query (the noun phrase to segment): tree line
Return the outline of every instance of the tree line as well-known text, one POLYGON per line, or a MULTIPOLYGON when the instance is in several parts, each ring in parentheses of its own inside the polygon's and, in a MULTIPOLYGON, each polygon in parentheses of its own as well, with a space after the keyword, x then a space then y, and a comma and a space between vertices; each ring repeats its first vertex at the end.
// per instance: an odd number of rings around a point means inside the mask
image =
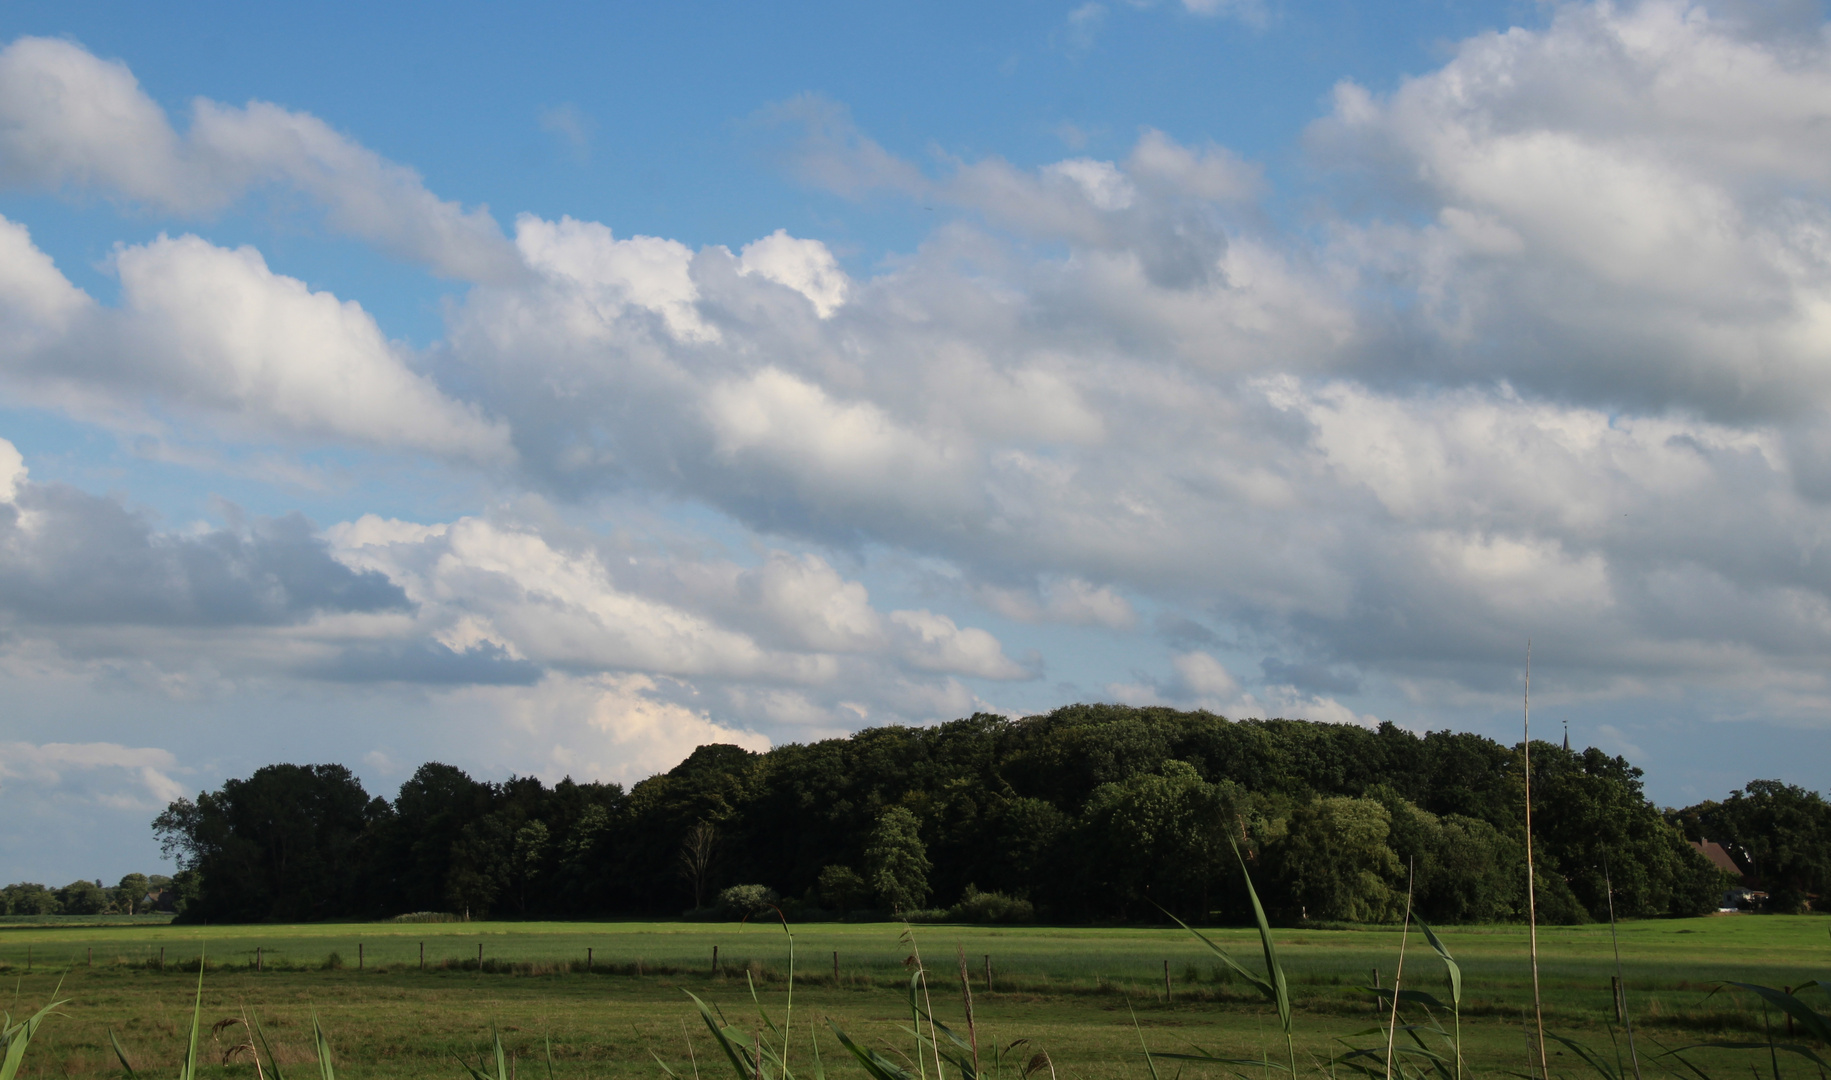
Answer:
MULTIPOLYGON (((275 765, 170 805, 153 823, 167 854, 181 865, 182 920, 201 922, 331 919, 431 911, 514 918, 703 912, 772 900, 803 919, 875 912, 1062 921, 1159 920, 1164 910, 1194 922, 1244 919, 1241 859, 1282 920, 1395 921, 1410 883, 1419 914, 1445 924, 1525 917, 1524 797, 1520 750, 1478 735, 1279 720, 1230 721, 1212 713, 1080 704, 1022 720, 981 714, 930 728, 886 727, 757 754, 732 745, 703 745, 672 770, 632 785, 476 779, 447 764, 422 765, 391 800, 371 796, 342 765, 275 765)), ((1831 808, 1813 792, 1756 782, 1724 802, 1664 813, 1643 795, 1642 771, 1620 757, 1535 742, 1531 749, 1537 901, 1541 920, 1576 923, 1607 914, 1610 884, 1618 916, 1701 914, 1717 906, 1727 879, 1687 841, 1706 829, 1711 839, 1748 846, 1797 907, 1826 887, 1823 838, 1831 838, 1831 808), (1777 826, 1797 832, 1797 841, 1771 838, 1777 826)))
POLYGON ((122 877, 115 887, 104 886, 101 880, 78 880, 55 890, 40 883, 22 882, 0 887, 0 915, 19 916, 139 914, 176 910, 179 898, 171 876, 131 873, 122 877))

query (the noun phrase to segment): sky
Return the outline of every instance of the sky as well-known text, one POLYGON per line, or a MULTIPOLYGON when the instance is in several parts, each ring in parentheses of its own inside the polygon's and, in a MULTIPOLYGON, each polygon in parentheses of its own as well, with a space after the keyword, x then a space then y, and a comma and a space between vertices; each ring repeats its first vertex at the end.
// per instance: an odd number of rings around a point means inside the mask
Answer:
POLYGON ((635 783, 712 741, 760 749, 868 728, 1103 701, 1519 738, 1529 642, 1533 734, 1628 756, 1661 806, 1721 797, 1755 777, 1822 788, 1831 749, 1831 42, 1821 4, 1227 0, 878 4, 76 4, 12 0, 0 9, 0 866, 0 879, 53 883, 165 869, 148 822, 166 804, 273 762, 342 762, 381 796, 433 759, 495 781, 513 774, 635 783))

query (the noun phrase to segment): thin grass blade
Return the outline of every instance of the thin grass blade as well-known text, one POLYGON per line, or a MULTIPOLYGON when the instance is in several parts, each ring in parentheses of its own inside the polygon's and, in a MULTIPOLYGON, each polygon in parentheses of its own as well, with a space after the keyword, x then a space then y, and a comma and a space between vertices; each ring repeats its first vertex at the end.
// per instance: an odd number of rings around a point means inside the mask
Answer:
MULTIPOLYGON (((1450 1006, 1446 1005, 1433 995, 1426 991, 1400 989, 1396 992, 1400 1002, 1422 1005, 1431 1008, 1449 1011, 1450 1006)), ((1363 991, 1376 995, 1383 1001, 1389 1001, 1395 992, 1391 987, 1362 987, 1363 991)))
POLYGON ((1702 1043, 1694 1043, 1667 1051, 1668 1055, 1677 1056, 1682 1051, 1704 1048, 1746 1050, 1770 1050, 1785 1051, 1802 1057, 1831 1072, 1831 1064, 1827 1062, 1808 1046, 1789 1043, 1726 1041, 1714 1041, 1702 1043))
MULTIPOLYGON (((201 1008, 201 996, 204 972, 204 958, 200 951, 198 980, 194 1004, 193 1020, 185 1059, 181 1069, 180 1080, 195 1080, 197 1070, 196 1066, 200 1032, 201 1008)), ((0 1080, 11 1080, 10 1077, 0 1076, 0 1080)))
POLYGON ((1607 1061, 1584 1045, 1574 1040, 1548 1031, 1545 1037, 1567 1047, 1606 1080, 1623 1080, 1618 1070, 1611 1067, 1607 1061))
POLYGON ((335 1080, 335 1076, 330 1043, 314 1011, 312 1015, 314 1046, 318 1062, 321 1080, 335 1080))
POLYGON ((858 1045, 830 1018, 825 1021, 840 1042, 855 1058, 873 1080, 914 1080, 914 1074, 872 1050, 858 1045))
POLYGON ((752 1080, 754 1069, 750 1051, 739 1040, 748 1041, 738 1032, 720 1024, 713 1011, 705 1002, 689 991, 683 991, 692 999, 698 1008, 706 1025, 725 1054, 739 1080, 752 1080))
POLYGON ((268 1059, 268 1068, 275 1080, 285 1080, 283 1073, 273 1052, 263 1029, 258 1021, 258 1017, 252 1018, 255 1032, 268 1059))
POLYGON ((1161 1059, 1195 1063, 1272 1069, 1289 1072, 1286 1065, 1273 1061, 1268 1058, 1260 1059, 1226 1058, 1209 1054, 1189 1054, 1166 1052, 1158 1052, 1155 1056, 1161 1059))
POLYGON ((659 1055, 651 1046, 648 1051, 666 1075, 674 1080, 682 1080, 679 1076, 659 1055))
POLYGON ((137 1074, 129 1062, 125 1050, 113 1029, 109 1027, 108 1032, 112 1047, 124 1071, 131 1080, 137 1080, 137 1074))
POLYGON ((1147 1066, 1152 1080, 1161 1080, 1151 1053, 1144 1038, 1134 1010, 1128 999, 1127 1006, 1136 1032, 1138 1036, 1147 1066))
POLYGON ((1272 984, 1246 968, 1237 961, 1225 950, 1205 935, 1191 927, 1165 908, 1157 906, 1161 912, 1203 943, 1206 947, 1233 971, 1244 979, 1268 1000, 1275 1003, 1278 998, 1277 991, 1272 984))
MULTIPOLYGON (((52 1001, 26 1020, 7 1025, 5 1031, 5 1056, 0 1061, 0 1080, 14 1080, 22 1063, 25 1051, 37 1029, 60 1006, 66 1003, 67 998, 52 1001)), ((62 989, 60 980, 57 989, 62 989)), ((58 991, 53 990, 53 999, 58 991)))
POLYGON ((1414 915, 1412 920, 1424 933, 1429 944, 1445 965, 1449 976, 1452 1002, 1459 1007, 1462 994, 1462 973, 1459 965, 1429 925, 1414 915))
POLYGON ((1233 848, 1240 865, 1259 931, 1268 978, 1275 990, 1274 998, 1283 1029, 1288 1039, 1292 1025, 1292 1012, 1287 980, 1277 957, 1275 945, 1267 917, 1243 857, 1236 844, 1233 848))
POLYGON ((1793 995, 1772 988, 1749 983, 1729 982, 1728 984, 1754 993, 1768 1003, 1788 1014, 1801 1024, 1818 1041, 1831 1043, 1831 1022, 1793 995))

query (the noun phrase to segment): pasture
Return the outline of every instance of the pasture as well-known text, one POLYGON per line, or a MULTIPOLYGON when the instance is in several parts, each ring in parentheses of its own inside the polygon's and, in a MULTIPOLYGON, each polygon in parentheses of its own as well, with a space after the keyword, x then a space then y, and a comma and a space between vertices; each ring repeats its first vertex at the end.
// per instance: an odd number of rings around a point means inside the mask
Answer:
MULTIPOLYGON (((15 1018, 45 1002, 60 979, 69 1002, 33 1041, 22 1076, 68 1078, 121 1075, 107 1032, 118 1034, 137 1070, 158 1075, 182 1058, 202 954, 204 1023, 258 1017, 275 1043, 280 1063, 309 1068, 312 1014, 330 1035, 342 1075, 352 1080, 465 1076, 456 1056, 476 1059, 499 1030, 516 1060, 517 1076, 544 1077, 550 1039, 554 1080, 663 1076, 651 1050, 687 1076, 730 1076, 684 990, 721 1006, 739 1027, 757 1024, 750 983, 779 1021, 787 1004, 788 938, 780 926, 674 922, 315 924, 294 926, 0 926, 0 975, 15 1018)), ((1276 1013, 1182 929, 919 925, 912 931, 928 971, 935 1012, 945 1023, 962 1019, 959 955, 965 953, 982 1050, 1023 1038, 1049 1053, 1061 1078, 1150 1078, 1139 1051, 1140 1032, 1153 1051, 1187 1051, 1193 1043, 1230 1058, 1283 1054, 1276 1013)), ((1628 998, 1648 1075, 1678 1075, 1682 1067, 1648 1062, 1662 1047, 1711 1039, 1763 1038, 1763 1024, 1782 1025, 1750 995, 1717 989, 1728 980, 1792 987, 1831 974, 1831 918, 1728 916, 1624 923, 1618 930, 1628 998)), ((830 1016, 854 1038, 891 1052, 909 1047, 904 990, 909 950, 900 924, 796 925, 792 1053, 809 1065, 815 1037, 829 1073, 859 1076, 822 1023, 830 1016)), ((1284 929, 1275 934, 1296 1009, 1298 1062, 1322 1063, 1347 1046, 1340 1039, 1382 1023, 1369 993, 1374 968, 1388 987, 1399 957, 1397 928, 1284 929)), ((1463 968, 1465 1056, 1476 1076, 1525 1072, 1531 996, 1524 926, 1449 927, 1441 934, 1463 968)), ((1600 1049, 1610 1060, 1614 963, 1607 925, 1540 929, 1547 1028, 1600 1049)), ((251 1078, 242 1025, 230 1025, 205 1039, 209 1076, 251 1078)), ((1404 987, 1443 993, 1444 967, 1413 931, 1405 956, 1404 987)), ((1251 970, 1263 964, 1256 932, 1246 927, 1209 933, 1251 970)), ((1706 1051, 1695 1057, 1713 1076, 1738 1076, 1765 1053, 1706 1051)), ((1554 1075, 1595 1075, 1568 1054, 1552 1054, 1554 1075)), ((1780 1065, 1797 1076, 1813 1074, 1798 1058, 1780 1065)), ((1350 1038, 1355 1045, 1383 1044, 1383 1036, 1350 1038)))

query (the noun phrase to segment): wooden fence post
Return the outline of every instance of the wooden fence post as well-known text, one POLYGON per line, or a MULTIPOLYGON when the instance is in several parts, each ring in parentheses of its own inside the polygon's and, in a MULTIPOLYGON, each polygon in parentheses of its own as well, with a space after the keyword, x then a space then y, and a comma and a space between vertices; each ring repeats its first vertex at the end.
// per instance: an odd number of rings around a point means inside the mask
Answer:
POLYGON ((162 972, 165 966, 165 947, 161 946, 159 952, 158 969, 162 972))
POLYGON ((425 967, 425 956, 424 941, 419 942, 419 970, 424 971, 425 967))
POLYGON ((990 961, 989 954, 984 954, 984 976, 987 994, 991 993, 993 988, 992 967, 990 961))
POLYGON ((479 970, 481 973, 481 966, 483 959, 484 946, 482 942, 479 942, 478 951, 478 958, 479 970))
POLYGON ((358 947, 359 962, 358 967, 360 973, 364 968, 364 947, 363 943, 359 942, 358 947))
POLYGON ((1166 959, 1164 962, 1164 976, 1165 996, 1166 1004, 1172 1003, 1172 988, 1170 970, 1170 962, 1166 959))
POLYGON ((712 973, 717 975, 718 969, 718 947, 715 943, 712 950, 712 973))
POLYGON ((263 963, 264 959, 262 947, 257 947, 256 965, 256 971, 259 972, 265 969, 263 963))
POLYGON ((587 955, 587 972, 590 973, 593 969, 594 960, 593 957, 593 949, 588 946, 587 955))
POLYGON ((832 955, 833 978, 836 988, 839 984, 840 978, 839 955, 836 949, 832 955))

